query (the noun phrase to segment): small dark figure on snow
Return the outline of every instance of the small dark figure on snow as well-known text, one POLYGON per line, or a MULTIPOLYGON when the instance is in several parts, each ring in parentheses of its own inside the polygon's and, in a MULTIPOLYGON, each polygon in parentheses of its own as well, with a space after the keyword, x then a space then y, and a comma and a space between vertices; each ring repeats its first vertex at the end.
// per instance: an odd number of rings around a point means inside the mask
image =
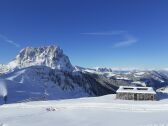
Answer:
POLYGON ((7 102, 7 96, 8 95, 4 96, 4 101, 6 105, 7 102))

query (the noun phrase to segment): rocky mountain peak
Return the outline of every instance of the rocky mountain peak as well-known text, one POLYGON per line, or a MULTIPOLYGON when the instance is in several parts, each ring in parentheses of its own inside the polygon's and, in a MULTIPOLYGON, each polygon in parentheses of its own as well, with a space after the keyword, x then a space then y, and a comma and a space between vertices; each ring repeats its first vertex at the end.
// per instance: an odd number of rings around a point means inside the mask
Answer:
POLYGON ((65 71, 71 71, 73 70, 73 66, 72 66, 68 57, 64 54, 62 49, 58 46, 52 45, 51 46, 47 46, 35 48, 33 47, 29 47, 22 49, 18 55, 17 55, 15 59, 8 64, 10 67, 11 68, 23 68, 33 66, 45 66, 49 67, 53 69, 57 69, 65 71))

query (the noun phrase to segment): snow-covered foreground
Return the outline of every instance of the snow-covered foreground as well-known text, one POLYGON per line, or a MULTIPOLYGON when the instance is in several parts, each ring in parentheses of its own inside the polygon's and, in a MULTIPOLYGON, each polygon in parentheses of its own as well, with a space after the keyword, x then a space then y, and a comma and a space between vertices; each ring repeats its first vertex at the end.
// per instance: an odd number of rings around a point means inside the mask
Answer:
POLYGON ((115 95, 108 95, 106 96, 89 98, 73 99, 69 100, 53 101, 41 101, 24 103, 12 104, 4 105, 0 106, 0 126, 47 126, 45 125, 52 126, 56 126, 54 125, 63 126, 120 126, 164 126, 168 125, 168 117, 167 119, 168 111, 168 100, 156 101, 129 101, 115 100, 115 95))

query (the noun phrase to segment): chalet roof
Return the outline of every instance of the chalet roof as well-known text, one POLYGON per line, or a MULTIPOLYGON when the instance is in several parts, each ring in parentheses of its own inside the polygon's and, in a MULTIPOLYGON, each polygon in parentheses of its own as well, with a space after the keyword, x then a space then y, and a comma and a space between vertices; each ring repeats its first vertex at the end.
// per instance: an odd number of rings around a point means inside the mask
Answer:
POLYGON ((156 94, 156 93, 153 89, 152 87, 139 87, 125 86, 120 86, 118 90, 117 89, 117 93, 138 93, 151 94, 156 94))

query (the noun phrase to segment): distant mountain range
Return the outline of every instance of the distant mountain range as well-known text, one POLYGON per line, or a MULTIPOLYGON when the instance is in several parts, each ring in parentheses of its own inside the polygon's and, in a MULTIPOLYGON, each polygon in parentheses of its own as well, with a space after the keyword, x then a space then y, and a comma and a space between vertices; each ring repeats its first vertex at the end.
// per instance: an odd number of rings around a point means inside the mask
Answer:
MULTIPOLYGON (((109 68, 97 68, 93 69, 76 66, 72 65, 68 57, 64 54, 62 49, 57 46, 48 46, 36 48, 28 47, 21 50, 14 60, 5 65, 0 65, 0 77, 6 84, 7 89, 8 93, 8 103, 20 102, 36 100, 47 100, 62 99, 83 97, 94 96, 99 96, 113 93, 117 90, 119 86, 123 85, 150 86, 154 87, 154 89, 167 89, 165 88, 168 84, 168 71, 164 70, 165 71, 143 70, 116 70, 109 68)), ((2 103, 1 99, 0 103, 2 103)))

